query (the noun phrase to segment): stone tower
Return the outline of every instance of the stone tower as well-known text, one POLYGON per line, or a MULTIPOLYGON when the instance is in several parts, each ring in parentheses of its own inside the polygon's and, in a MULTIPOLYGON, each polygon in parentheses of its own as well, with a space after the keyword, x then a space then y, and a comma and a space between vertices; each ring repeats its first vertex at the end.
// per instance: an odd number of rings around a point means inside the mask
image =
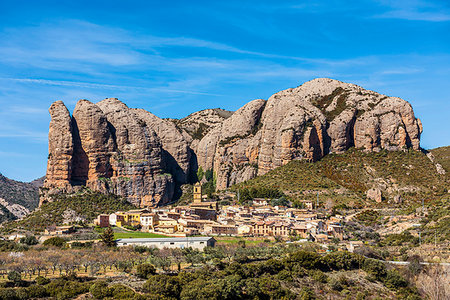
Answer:
POLYGON ((193 199, 194 203, 197 203, 202 202, 202 190, 200 182, 197 182, 194 186, 193 199))

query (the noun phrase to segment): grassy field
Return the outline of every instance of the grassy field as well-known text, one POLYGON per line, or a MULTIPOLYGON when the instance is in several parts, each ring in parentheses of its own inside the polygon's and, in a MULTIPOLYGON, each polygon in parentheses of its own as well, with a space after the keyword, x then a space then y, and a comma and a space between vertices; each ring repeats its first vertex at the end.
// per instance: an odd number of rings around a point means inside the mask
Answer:
POLYGON ((250 238, 242 237, 225 237, 215 236, 214 238, 217 242, 219 244, 223 243, 224 244, 236 244, 241 241, 245 241, 246 244, 259 244, 265 242, 271 243, 270 242, 272 241, 267 237, 254 237, 250 238))
POLYGON ((170 236, 167 236, 159 234, 143 232, 116 232, 115 231, 114 236, 116 239, 129 238, 167 238, 170 236))

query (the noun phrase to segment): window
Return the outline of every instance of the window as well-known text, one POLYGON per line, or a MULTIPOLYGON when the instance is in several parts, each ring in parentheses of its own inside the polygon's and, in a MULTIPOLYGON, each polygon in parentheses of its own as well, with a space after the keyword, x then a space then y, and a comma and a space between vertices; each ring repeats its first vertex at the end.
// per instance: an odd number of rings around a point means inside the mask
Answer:
POLYGON ((204 242, 200 242, 200 244, 204 244, 204 242))
POLYGON ((170 242, 170 245, 174 245, 175 243, 174 242, 170 242))

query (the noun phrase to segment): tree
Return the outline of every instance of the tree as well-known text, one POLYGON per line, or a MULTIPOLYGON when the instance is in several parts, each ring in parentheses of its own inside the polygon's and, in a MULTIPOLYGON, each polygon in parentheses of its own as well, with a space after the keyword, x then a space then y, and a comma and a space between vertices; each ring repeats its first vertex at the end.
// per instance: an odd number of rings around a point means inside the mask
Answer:
POLYGON ((201 166, 198 168, 197 174, 197 178, 199 182, 200 181, 203 179, 204 173, 204 172, 201 166))
POLYGON ((106 246, 110 247, 114 247, 116 246, 116 242, 114 237, 114 233, 111 227, 107 227, 109 228, 106 228, 100 237, 102 241, 106 246))

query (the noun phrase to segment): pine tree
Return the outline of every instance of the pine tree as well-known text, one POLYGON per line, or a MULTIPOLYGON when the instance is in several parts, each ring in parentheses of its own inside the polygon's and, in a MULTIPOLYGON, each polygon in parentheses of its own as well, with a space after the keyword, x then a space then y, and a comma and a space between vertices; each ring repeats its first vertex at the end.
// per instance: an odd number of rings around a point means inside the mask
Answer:
POLYGON ((114 233, 111 227, 109 227, 105 229, 103 233, 100 237, 102 241, 106 246, 111 247, 115 247, 116 245, 115 239, 114 237, 114 233))

